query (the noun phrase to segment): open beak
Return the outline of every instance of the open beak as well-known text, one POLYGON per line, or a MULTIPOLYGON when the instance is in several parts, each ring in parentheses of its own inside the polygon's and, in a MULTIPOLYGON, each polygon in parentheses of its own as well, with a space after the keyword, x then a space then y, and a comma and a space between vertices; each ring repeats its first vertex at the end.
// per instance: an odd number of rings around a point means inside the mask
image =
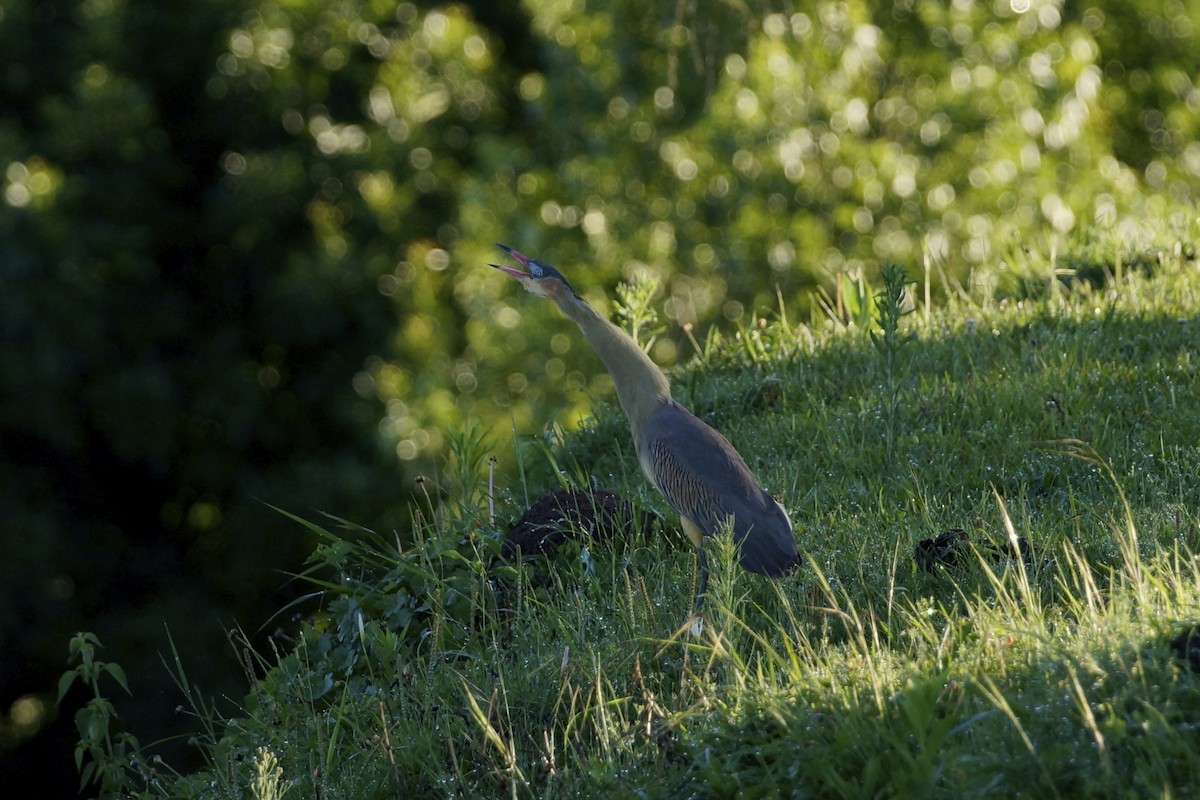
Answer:
MULTIPOLYGON (((530 260, 529 258, 514 249, 502 244, 497 243, 497 246, 517 261, 523 266, 527 266, 530 260)), ((523 271, 495 264, 488 263, 489 265, 519 279, 526 279, 530 277, 529 274, 523 271)))

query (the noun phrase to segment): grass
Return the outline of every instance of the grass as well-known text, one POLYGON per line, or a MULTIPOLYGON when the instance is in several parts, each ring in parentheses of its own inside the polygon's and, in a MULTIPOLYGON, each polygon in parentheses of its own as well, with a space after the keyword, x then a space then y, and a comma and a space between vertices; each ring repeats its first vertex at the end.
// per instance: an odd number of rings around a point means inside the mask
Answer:
POLYGON ((1024 252, 1019 266, 986 282, 987 294, 952 286, 930 308, 895 319, 888 349, 875 346, 861 323, 754 321, 728 340, 696 341, 697 363, 674 378, 675 396, 728 436, 791 514, 806 563, 795 577, 774 582, 737 570, 727 538, 714 540, 707 623, 698 637, 684 628, 695 579, 694 558, 667 509, 640 476, 619 411, 605 405, 591 424, 552 446, 459 431, 444 486, 428 492, 404 541, 333 519, 303 521, 322 541, 307 575, 321 608, 272 653, 244 650, 248 695, 224 715, 200 702, 193 707, 209 770, 168 779, 141 771, 92 770, 131 796, 234 797, 1064 797, 1195 796, 1200 786, 1200 677, 1171 648, 1172 637, 1200 621, 1200 506, 1194 491, 1200 468, 1200 281, 1192 225, 1177 248, 1127 253, 1118 242, 1091 242, 1068 261, 1024 252), (609 544, 577 545, 551 563, 502 564, 497 539, 526 502, 562 483, 611 488, 663 516, 663 525, 609 544), (974 543, 958 566, 921 571, 912 557, 916 542, 961 527, 974 543), (1018 536, 1033 547, 1028 563, 986 548, 1018 536), (490 456, 515 448, 520 468, 490 475, 490 456))

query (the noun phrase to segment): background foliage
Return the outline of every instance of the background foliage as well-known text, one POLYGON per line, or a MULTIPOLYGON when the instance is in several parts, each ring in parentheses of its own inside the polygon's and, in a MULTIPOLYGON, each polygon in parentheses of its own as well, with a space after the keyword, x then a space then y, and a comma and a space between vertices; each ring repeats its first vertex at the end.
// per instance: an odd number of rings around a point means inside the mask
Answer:
MULTIPOLYGON (((1139 220, 1194 212, 1200 188, 1200 8, 1196 2, 866 2, 637 4, 622 0, 395 4, 376 0, 208 0, 177 7, 146 0, 6 0, 0 10, 0 516, 7 530, 0 605, 2 743, 9 760, 50 718, 53 682, 72 630, 92 628, 129 668, 131 680, 171 696, 159 659, 166 620, 188 662, 212 665, 193 679, 218 691, 238 685, 236 662, 221 656, 223 629, 239 621, 254 632, 290 597, 281 573, 295 570, 311 544, 259 501, 301 511, 319 508, 403 536, 411 475, 435 462, 449 431, 469 417, 490 428, 527 432, 552 415, 572 425, 607 388, 607 377, 544 304, 507 305, 504 277, 483 267, 498 239, 557 263, 598 306, 615 280, 647 272, 661 279, 668 327, 653 353, 666 366, 688 355, 683 325, 728 324, 776 307, 805 308, 812 290, 893 259, 970 293, 996 280, 1030 243, 1063 253, 1064 264, 1086 266, 1088 238, 1098 231, 1131 241, 1139 220)), ((170 719, 142 720, 125 713, 140 729, 171 730, 170 719)))

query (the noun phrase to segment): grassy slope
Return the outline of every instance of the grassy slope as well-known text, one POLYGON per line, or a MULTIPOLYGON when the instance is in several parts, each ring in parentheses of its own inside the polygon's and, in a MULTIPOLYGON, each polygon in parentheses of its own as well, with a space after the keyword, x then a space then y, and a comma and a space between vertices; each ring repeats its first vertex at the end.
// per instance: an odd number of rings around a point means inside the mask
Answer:
MULTIPOLYGON (((1023 301, 945 299, 929 320, 921 311, 904 319, 917 338, 904 344, 892 374, 861 332, 770 324, 707 354, 705 364, 676 378, 676 396, 728 435, 789 510, 809 563, 793 578, 775 583, 730 568, 728 547, 720 547, 707 627, 698 639, 680 635, 692 589, 694 561, 668 516, 667 531, 564 556, 553 569, 494 565, 494 532, 521 509, 515 498, 546 487, 546 452, 525 447, 528 483, 502 487, 497 523, 488 522, 483 488, 489 444, 468 431, 457 438, 454 497, 414 522, 417 545, 398 558, 389 538, 337 530, 317 558, 337 569, 325 609, 293 651, 263 657, 245 708, 210 745, 213 770, 164 783, 172 793, 239 798, 260 778, 259 797, 286 779, 291 797, 492 796, 834 796, 1170 796, 1200 785, 1200 677, 1181 668, 1165 643, 1187 621, 1200 620, 1200 504, 1193 493, 1200 468, 1200 277, 1194 261, 1168 256, 1153 280, 1136 275, 1098 290, 1048 291, 1023 301), (920 572, 911 557, 916 541, 959 526, 977 542, 1003 540, 1009 525, 1037 548, 1033 564, 971 556, 961 569, 920 572), (282 779, 271 778, 261 746, 280 760, 282 779)), ((618 489, 643 505, 666 512, 638 474, 623 421, 610 409, 553 452, 564 480, 618 489)))
MULTIPOLYGON (((710 708, 679 721, 690 730, 687 764, 666 794, 805 791, 862 796, 885 794, 1009 794, 1154 793, 1200 784, 1200 684, 1181 676, 1163 644, 1188 621, 1200 619, 1200 586, 1192 554, 1200 543, 1195 477, 1200 471, 1200 394, 1197 390, 1200 284, 1194 266, 1105 290, 957 308, 923 326, 901 355, 902 389, 893 456, 885 452, 888 382, 880 357, 859 337, 835 336, 794 355, 768 360, 748 375, 735 369, 686 398, 752 456, 756 470, 786 498, 814 568, 776 599, 757 597, 782 624, 800 655, 764 659, 784 675, 765 692, 756 674, 747 697, 715 691, 710 708), (1040 554, 1026 573, 1014 561, 930 576, 916 570, 911 555, 915 542, 951 527, 964 527, 976 541, 1003 542, 1010 523, 1040 554), (746 418, 763 378, 773 379, 783 399, 778 412, 746 418)), ((754 613, 756 629, 770 624, 754 613)))

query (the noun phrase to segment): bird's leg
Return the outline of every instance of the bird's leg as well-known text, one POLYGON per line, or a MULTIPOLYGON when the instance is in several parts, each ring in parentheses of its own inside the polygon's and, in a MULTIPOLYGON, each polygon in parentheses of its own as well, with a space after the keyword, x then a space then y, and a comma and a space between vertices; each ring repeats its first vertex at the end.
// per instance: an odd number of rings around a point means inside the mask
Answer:
POLYGON ((700 637, 704 629, 704 620, 703 605, 707 593, 708 577, 707 561, 705 553, 702 547, 697 547, 697 560, 699 572, 699 579, 691 616, 685 623, 684 627, 692 637, 700 637))
POLYGON ((700 614, 707 591, 709 574, 708 573, 706 553, 703 548, 697 548, 697 552, 699 575, 699 579, 694 604, 694 614, 700 614))
POLYGON ((685 533, 696 548, 699 573, 699 580, 693 606, 693 615, 699 615, 703 604, 703 600, 707 592, 708 578, 707 560, 704 548, 704 532, 690 520, 687 516, 681 515, 681 524, 685 533))

